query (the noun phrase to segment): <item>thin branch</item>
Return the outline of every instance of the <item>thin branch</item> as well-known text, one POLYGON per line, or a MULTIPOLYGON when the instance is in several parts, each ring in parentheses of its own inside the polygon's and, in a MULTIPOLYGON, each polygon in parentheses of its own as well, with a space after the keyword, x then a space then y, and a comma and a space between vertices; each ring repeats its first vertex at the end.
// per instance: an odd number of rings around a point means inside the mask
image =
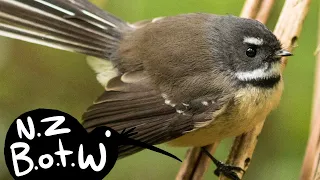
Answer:
MULTIPOLYGON (((309 8, 311 1, 312 0, 286 0, 283 8, 274 31, 274 33, 277 37, 282 43, 284 48, 291 51, 295 46, 303 26, 302 26, 307 13, 308 13, 309 8)), ((282 58, 283 63, 283 70, 286 65, 287 63, 287 58, 282 58)))
POLYGON ((320 111, 316 111, 316 109, 320 110, 320 4, 319 2, 318 15, 318 44, 315 53, 315 55, 317 59, 315 75, 314 97, 313 108, 312 127, 314 127, 319 123, 320 119, 320 111))
MULTIPOLYGON (((186 157, 182 164, 178 173, 176 177, 176 180, 198 180, 202 179, 203 174, 206 172, 211 162, 211 160, 204 154, 202 152, 200 147, 196 147, 188 150, 186 157)), ((214 144, 206 146, 205 147, 210 153, 214 153, 216 149, 219 144, 219 142, 214 143, 214 144)))
POLYGON ((255 18, 257 13, 259 10, 259 5, 261 2, 261 0, 246 0, 246 1, 241 12, 241 17, 245 18, 249 18, 253 19, 255 18))
MULTIPOLYGON (((288 50, 292 50, 300 34, 302 28, 303 22, 305 18, 309 8, 311 0, 286 0, 274 32, 277 37, 288 50)), ((261 131, 263 126, 263 122, 255 127, 252 131, 241 136, 236 138, 227 163, 235 165, 244 169, 247 169, 254 150, 257 142, 257 138, 261 131)), ((286 64, 286 59, 282 58, 283 66, 283 70, 286 64)), ((239 173, 238 174, 239 177, 242 177, 243 174, 239 173)), ((223 176, 220 180, 225 179, 223 176)))
POLYGON ((275 0, 263 0, 261 4, 260 9, 255 19, 263 23, 266 23, 268 18, 269 18, 270 12, 271 11, 274 4, 275 0))
MULTIPOLYGON (((264 123, 265 122, 262 122, 249 132, 235 138, 231 151, 226 162, 227 164, 231 164, 241 168, 246 171, 248 168, 256 145, 258 140, 257 138, 259 135, 263 127, 264 123)), ((237 173, 239 178, 240 178, 244 175, 242 171, 238 172, 235 173, 237 173)), ((222 176, 220 176, 220 180, 226 180, 229 178, 222 176)))
MULTIPOLYGON (((319 43, 314 53, 315 57, 320 51, 320 45, 319 43)), ((319 12, 320 12, 320 11, 319 10, 319 12)))
POLYGON ((316 173, 314 177, 315 177, 314 180, 320 180, 320 158, 318 161, 318 165, 316 173))
MULTIPOLYGON (((314 95, 313 106, 313 112, 312 116, 311 129, 304 159, 300 178, 302 180, 319 180, 320 178, 320 110, 320 56, 320 52, 316 50, 317 61, 315 79, 314 95)), ((318 25, 318 44, 320 44, 320 22, 318 25)), ((320 10, 319 13, 318 20, 320 20, 320 10)))

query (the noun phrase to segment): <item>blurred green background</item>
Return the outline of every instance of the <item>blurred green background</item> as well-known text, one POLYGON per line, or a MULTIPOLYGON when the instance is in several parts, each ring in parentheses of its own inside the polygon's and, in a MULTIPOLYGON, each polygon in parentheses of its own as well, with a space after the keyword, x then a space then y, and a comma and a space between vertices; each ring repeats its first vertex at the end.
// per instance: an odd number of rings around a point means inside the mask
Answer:
MULTIPOLYGON (((6 133, 12 121, 21 114, 29 110, 41 107, 58 109, 66 112, 79 119, 84 111, 104 89, 97 83, 93 71, 87 66, 84 55, 62 51, 7 38, 0 37, 0 153, 0 180, 12 179, 5 165, 3 154, 3 147, 6 133)), ((285 91, 279 108, 272 113, 267 120, 263 131, 259 138, 259 142, 253 157, 251 165, 244 178, 250 180, 287 180, 298 179, 308 135, 312 101, 315 60, 313 54, 316 48, 317 16, 317 1, 314 0, 304 25, 297 47, 294 51, 295 56, 290 58, 284 75, 285 85, 285 91)), ((161 16, 166 16, 184 13, 197 12, 205 12, 219 14, 228 14, 239 15, 245 0, 183 0, 163 0, 159 1, 153 0, 95 0, 94 2, 100 7, 129 22, 161 16)), ((119 161, 106 179, 115 180, 119 179, 130 180, 150 179, 154 180, 173 179, 180 167, 180 163, 152 152, 144 151, 119 161)), ((219 160, 225 160, 233 140, 224 140, 215 155, 219 160)), ((272 11, 268 26, 272 30, 284 2, 279 0, 272 11)), ((163 145, 159 146, 183 159, 187 148, 173 148, 163 145)), ((212 164, 204 179, 217 179, 213 174, 214 167, 212 164)))

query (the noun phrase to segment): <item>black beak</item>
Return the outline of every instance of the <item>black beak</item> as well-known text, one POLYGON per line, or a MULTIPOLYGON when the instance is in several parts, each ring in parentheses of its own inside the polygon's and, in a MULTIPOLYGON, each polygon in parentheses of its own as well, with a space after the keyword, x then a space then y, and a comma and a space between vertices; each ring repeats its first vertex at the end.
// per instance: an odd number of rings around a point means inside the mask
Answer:
POLYGON ((291 55, 294 55, 290 52, 286 50, 282 50, 284 49, 276 51, 275 56, 276 57, 293 56, 291 55))

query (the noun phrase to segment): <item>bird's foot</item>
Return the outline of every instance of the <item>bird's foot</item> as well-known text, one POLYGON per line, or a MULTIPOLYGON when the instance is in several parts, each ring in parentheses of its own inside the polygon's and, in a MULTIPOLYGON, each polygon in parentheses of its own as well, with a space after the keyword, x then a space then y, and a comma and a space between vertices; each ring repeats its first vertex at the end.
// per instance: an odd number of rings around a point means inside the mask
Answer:
POLYGON ((244 174, 245 171, 241 168, 236 166, 229 165, 217 160, 217 159, 212 156, 204 147, 201 147, 202 151, 208 156, 217 167, 217 168, 214 172, 214 174, 218 176, 218 177, 222 174, 230 179, 235 180, 241 180, 235 171, 240 172, 241 170, 244 174))
POLYGON ((217 165, 217 169, 213 173, 219 177, 221 173, 222 174, 227 177, 233 180, 240 180, 240 179, 235 171, 239 172, 241 171, 245 172, 242 168, 235 166, 229 165, 219 161, 219 164, 215 164, 217 165))

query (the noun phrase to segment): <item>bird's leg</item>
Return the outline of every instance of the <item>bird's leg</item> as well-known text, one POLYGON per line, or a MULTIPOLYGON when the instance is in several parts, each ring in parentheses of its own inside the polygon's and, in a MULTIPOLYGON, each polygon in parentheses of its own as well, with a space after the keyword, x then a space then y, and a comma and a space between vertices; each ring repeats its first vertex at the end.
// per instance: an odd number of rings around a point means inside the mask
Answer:
POLYGON ((203 147, 201 147, 202 151, 209 157, 216 166, 217 168, 214 172, 215 175, 219 177, 221 173, 225 176, 233 180, 240 180, 240 179, 236 173, 233 171, 241 171, 245 172, 242 168, 235 166, 228 165, 220 161, 219 161, 215 158, 203 147))

